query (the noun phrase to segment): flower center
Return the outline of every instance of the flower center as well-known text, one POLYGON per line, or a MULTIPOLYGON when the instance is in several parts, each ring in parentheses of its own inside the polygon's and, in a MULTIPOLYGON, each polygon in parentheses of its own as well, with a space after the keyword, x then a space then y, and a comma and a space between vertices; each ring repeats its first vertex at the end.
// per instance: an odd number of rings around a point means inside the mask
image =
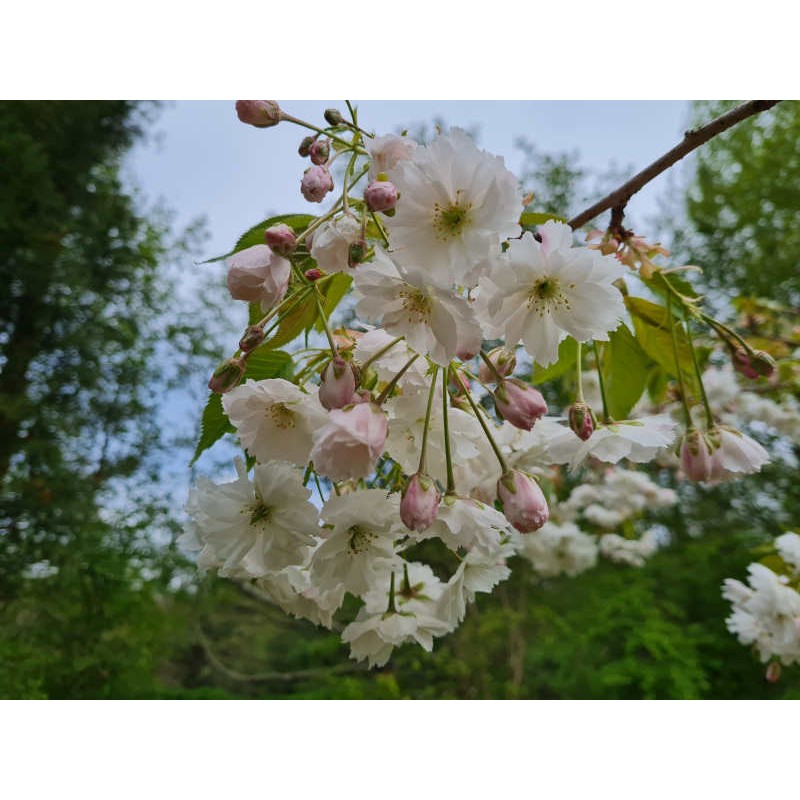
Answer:
POLYGON ((463 193, 459 189, 456 193, 456 201, 444 207, 438 203, 434 203, 434 227, 440 239, 445 241, 459 235, 469 223, 472 204, 462 201, 459 196, 463 193))
POLYGON ((348 549, 351 554, 357 555, 367 551, 372 540, 376 538, 375 534, 356 525, 349 528, 347 532, 348 536, 348 549))
MULTIPOLYGON (((567 311, 571 309, 570 301, 564 293, 559 279, 547 275, 536 280, 529 292, 527 303, 528 308, 542 316, 546 313, 550 313, 555 308, 561 308, 567 311)), ((574 288, 574 284, 570 284, 568 288, 574 288)))
POLYGON ((255 503, 250 506, 250 525, 257 526, 261 526, 269 522, 272 514, 272 508, 265 505, 262 499, 257 499, 255 503))
POLYGON ((408 287, 400 290, 399 295, 402 299, 403 308, 407 315, 407 321, 410 323, 427 323, 430 319, 432 308, 432 303, 431 298, 419 289, 412 287, 408 287))
POLYGON ((295 413, 288 408, 284 403, 275 403, 269 407, 268 412, 277 428, 283 429, 287 429, 295 427, 295 413))

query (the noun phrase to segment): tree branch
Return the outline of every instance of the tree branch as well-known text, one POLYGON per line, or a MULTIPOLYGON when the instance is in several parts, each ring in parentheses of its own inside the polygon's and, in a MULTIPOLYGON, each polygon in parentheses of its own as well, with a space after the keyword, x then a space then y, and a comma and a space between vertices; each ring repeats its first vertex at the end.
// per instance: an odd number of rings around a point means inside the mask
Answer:
POLYGON ((573 229, 577 229, 608 209, 619 209, 620 223, 622 210, 633 195, 656 177, 702 144, 747 118, 773 107, 780 100, 751 100, 740 105, 703 126, 686 132, 683 141, 662 156, 610 194, 573 218, 568 223, 573 229))

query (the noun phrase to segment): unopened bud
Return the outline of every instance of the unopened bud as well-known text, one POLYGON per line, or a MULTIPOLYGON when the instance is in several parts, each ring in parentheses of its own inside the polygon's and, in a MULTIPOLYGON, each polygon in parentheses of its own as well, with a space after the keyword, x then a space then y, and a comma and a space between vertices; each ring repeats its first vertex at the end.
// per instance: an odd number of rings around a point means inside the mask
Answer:
POLYGON ((397 189, 394 184, 388 181, 373 181, 368 185, 364 191, 364 199, 369 209, 374 212, 384 212, 394 208, 396 204, 398 196, 397 189))
POLYGON ((322 372, 318 396, 321 404, 328 410, 342 408, 352 403, 356 384, 354 373, 346 360, 337 354, 328 364, 322 372))
POLYGON ((593 412, 589 405, 584 402, 575 402, 569 409, 568 414, 569 424, 571 429, 581 440, 585 441, 589 439, 594 431, 595 427, 595 422, 593 412))
POLYGON ((441 497, 432 478, 422 473, 416 473, 409 478, 403 491, 400 506, 400 516, 403 523, 409 530, 421 532, 427 529, 437 517, 439 504, 441 497))
POLYGON ((272 251, 281 256, 286 257, 292 254, 296 248, 296 237, 292 228, 285 224, 277 224, 265 230, 265 241, 272 251))
POLYGON ((547 413, 547 406, 543 396, 539 391, 517 379, 511 378, 499 383, 493 395, 497 412, 502 418, 518 428, 525 430, 531 430, 537 420, 547 413))
POLYGON ((239 349, 243 352, 250 352, 261 344, 265 338, 265 333, 262 327, 255 326, 250 326, 245 331, 239 342, 239 349))
POLYGON ((306 170, 301 182, 301 193, 306 201, 319 203, 324 199, 328 192, 332 191, 334 187, 333 180, 328 170, 323 166, 312 166, 306 170))
POLYGON ((356 242, 351 243, 348 248, 348 267, 353 268, 360 264, 365 260, 368 251, 368 247, 365 241, 361 240, 356 242))
POLYGON ((503 506, 503 513, 511 524, 519 531, 523 533, 531 532, 539 529, 546 523, 549 517, 549 511, 545 497, 537 482, 529 475, 519 470, 514 469, 505 472, 498 482, 497 487, 498 498, 503 506))
POLYGON ((777 683, 781 676, 782 670, 781 665, 778 661, 773 661, 768 665, 765 676, 766 680, 771 683, 777 683))
POLYGON ((498 380, 495 372, 499 374, 501 378, 505 378, 513 373, 516 366, 516 357, 514 351, 501 346, 490 351, 487 355, 487 357, 496 370, 492 371, 486 363, 482 360, 479 369, 479 378, 484 383, 493 383, 498 380))
POLYGON ((262 128, 271 127, 277 125, 281 120, 283 116, 278 103, 272 100, 236 100, 236 110, 239 120, 247 124, 262 128))
POLYGON ((770 355, 763 351, 747 351, 743 348, 736 348, 732 353, 733 364, 735 369, 749 379, 755 379, 761 376, 769 378, 773 375, 776 367, 776 363, 770 355))
POLYGON ((327 162, 330 154, 330 145, 328 139, 317 139, 312 144, 309 151, 310 160, 316 165, 322 165, 327 162))
POLYGON ((245 373, 246 367, 246 362, 242 359, 232 358, 224 361, 215 369, 208 384, 208 388, 214 393, 221 394, 226 393, 238 385, 245 373))
POLYGON ((329 125, 333 126, 340 125, 344 119, 340 111, 334 108, 330 108, 325 110, 324 114, 324 118, 329 125))
POLYGON ((298 148, 298 154, 302 157, 307 157, 310 153, 312 146, 316 140, 317 136, 305 136, 302 140, 298 148))
POLYGON ((323 273, 322 271, 316 268, 311 268, 305 271, 304 276, 310 281, 315 281, 322 277, 323 273))
POLYGON ((707 481, 711 478, 712 470, 712 454, 708 444, 702 432, 693 428, 686 432, 680 447, 680 457, 682 469, 687 478, 692 481, 699 482, 707 481))

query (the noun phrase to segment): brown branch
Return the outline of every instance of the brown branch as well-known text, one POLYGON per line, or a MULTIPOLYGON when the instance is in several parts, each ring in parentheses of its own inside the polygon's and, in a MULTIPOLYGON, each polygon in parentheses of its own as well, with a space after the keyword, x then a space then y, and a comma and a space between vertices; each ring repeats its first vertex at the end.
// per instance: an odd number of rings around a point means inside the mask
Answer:
POLYGON ((567 223, 576 230, 608 209, 619 209, 620 223, 622 211, 631 197, 656 177, 702 144, 747 118, 771 108, 781 101, 775 100, 753 100, 744 103, 703 126, 686 132, 683 141, 662 156, 614 191, 572 219, 567 223))

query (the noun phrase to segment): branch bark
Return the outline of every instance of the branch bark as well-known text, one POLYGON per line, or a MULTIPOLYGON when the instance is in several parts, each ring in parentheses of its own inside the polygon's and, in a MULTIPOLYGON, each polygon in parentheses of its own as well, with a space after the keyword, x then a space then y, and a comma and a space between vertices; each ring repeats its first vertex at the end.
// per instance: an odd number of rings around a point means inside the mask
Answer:
POLYGON ((590 221, 606 210, 613 209, 620 209, 620 214, 631 197, 656 177, 698 147, 747 118, 772 108, 780 100, 751 100, 740 105, 703 126, 686 132, 683 141, 669 151, 610 194, 570 220, 568 224, 575 230, 590 221))

